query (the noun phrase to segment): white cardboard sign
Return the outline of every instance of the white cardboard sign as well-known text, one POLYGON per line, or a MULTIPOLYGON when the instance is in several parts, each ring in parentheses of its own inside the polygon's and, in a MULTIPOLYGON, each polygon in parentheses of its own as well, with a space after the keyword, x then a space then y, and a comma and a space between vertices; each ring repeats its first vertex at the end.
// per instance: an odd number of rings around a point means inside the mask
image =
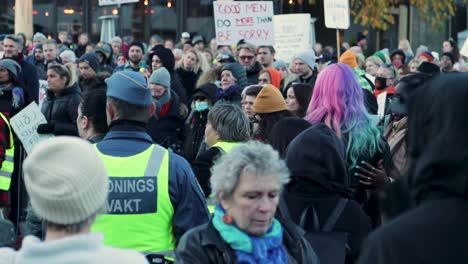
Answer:
POLYGON ((214 18, 216 33, 216 37, 218 45, 230 45, 235 44, 242 39, 255 45, 274 45, 273 10, 273 1, 244 1, 240 2, 234 1, 213 1, 214 14, 214 18))
POLYGON ((34 146, 39 142, 46 139, 53 137, 53 135, 49 134, 38 134, 36 130, 39 125, 42 124, 47 123, 46 119, 35 102, 34 101, 10 119, 10 124, 11 126, 22 143, 27 153, 29 154, 34 146))
POLYGON ((349 0, 324 0, 325 25, 327 28, 338 29, 348 29, 350 25, 350 19, 349 0))
POLYGON ((290 63, 293 57, 297 52, 313 48, 310 42, 311 38, 310 22, 311 18, 310 14, 288 14, 286 15, 275 15, 273 20, 274 24, 275 48, 275 58, 290 63))

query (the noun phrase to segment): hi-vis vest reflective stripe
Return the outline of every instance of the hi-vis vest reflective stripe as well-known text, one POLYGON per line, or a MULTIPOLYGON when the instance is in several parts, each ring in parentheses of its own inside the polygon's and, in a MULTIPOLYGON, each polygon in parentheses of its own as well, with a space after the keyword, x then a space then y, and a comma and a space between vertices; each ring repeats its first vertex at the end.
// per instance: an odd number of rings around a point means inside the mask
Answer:
POLYGON ((0 168, 0 190, 7 191, 8 191, 10 187, 12 174, 14 169, 14 141, 11 127, 7 118, 1 113, 0 112, 0 116, 3 120, 8 128, 9 132, 9 147, 6 149, 5 154, 5 159, 2 163, 2 165, 0 168))
POLYGON ((98 216, 95 223, 92 227, 92 231, 102 232, 104 236, 104 243, 110 246, 135 250, 141 252, 159 254, 172 257, 175 249, 175 239, 173 232, 172 223, 174 212, 169 193, 169 151, 159 146, 153 145, 142 153, 128 157, 116 157, 103 154, 96 148, 103 160, 109 174, 110 182, 108 200, 108 214, 98 216))
MULTIPOLYGON (((216 147, 221 149, 222 155, 226 153, 228 153, 235 147, 241 144, 242 143, 236 142, 218 142, 212 146, 215 147, 216 147)), ((216 204, 216 200, 212 193, 210 194, 206 201, 208 210, 211 215, 212 213, 213 215, 216 204)))

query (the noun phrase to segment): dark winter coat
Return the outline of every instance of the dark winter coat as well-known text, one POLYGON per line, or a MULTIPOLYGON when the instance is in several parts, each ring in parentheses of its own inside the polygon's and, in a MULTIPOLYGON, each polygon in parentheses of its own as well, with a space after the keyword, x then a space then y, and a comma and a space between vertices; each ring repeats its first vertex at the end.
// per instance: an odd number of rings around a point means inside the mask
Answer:
POLYGON ((183 130, 183 143, 182 147, 183 151, 182 153, 189 163, 192 164, 196 157, 201 144, 204 139, 204 133, 207 121, 208 111, 209 110, 201 112, 193 111, 189 116, 185 122, 183 130))
MULTIPOLYGON (((299 223, 303 211, 312 203, 317 213, 320 226, 324 224, 336 205, 341 197, 350 199, 332 231, 348 232, 348 243, 354 256, 357 256, 361 243, 371 230, 371 221, 365 214, 358 203, 352 199, 353 193, 349 186, 345 161, 346 151, 344 145, 332 130, 322 123, 318 123, 300 134, 292 141, 287 150, 286 161, 291 173, 291 182, 285 187, 284 196, 293 222, 299 223)), ((305 230, 312 230, 314 222, 311 214, 307 214, 305 230)))
POLYGON ((196 72, 186 70, 182 68, 176 68, 175 72, 179 78, 180 81, 185 89, 185 90, 189 105, 191 104, 193 94, 195 93, 196 85, 197 82, 203 71, 199 70, 198 73, 194 73, 196 72))
POLYGON ((176 152, 180 152, 180 137, 183 121, 180 115, 179 109, 180 105, 179 98, 171 89, 171 99, 165 106, 161 106, 161 110, 156 118, 156 116, 151 117, 148 123, 148 133, 152 138, 154 142, 166 148, 171 148, 176 152))
POLYGON ((257 60, 254 65, 251 69, 246 70, 248 85, 258 84, 258 77, 261 70, 263 70, 263 67, 257 60))
POLYGON ((468 214, 468 165, 466 161, 468 157, 468 115, 464 114, 466 110, 466 100, 468 93, 466 86, 468 78, 464 73, 438 75, 408 99, 408 139, 411 158, 413 162, 408 176, 409 188, 412 200, 416 207, 385 225, 370 236, 363 251, 359 263, 385 264, 408 263, 466 263, 468 259, 468 252, 466 248, 468 241, 468 228, 467 224, 468 214))
POLYGON ((39 81, 35 66, 32 65, 24 60, 23 54, 19 54, 15 57, 11 58, 17 62, 21 67, 21 71, 18 76, 17 80, 20 85, 19 86, 24 88, 26 97, 25 102, 34 101, 38 102, 39 92, 39 81))
POLYGON ((77 111, 81 98, 80 88, 76 82, 74 85, 63 90, 63 91, 57 98, 53 93, 48 90, 47 92, 47 96, 43 103, 41 111, 45 116, 48 123, 55 123, 53 134, 56 135, 69 135, 78 136, 77 123, 76 125, 77 115, 77 111))
POLYGON ((211 175, 210 168, 214 165, 214 161, 222 155, 222 153, 220 149, 216 147, 211 147, 206 151, 200 154, 192 164, 192 168, 197 179, 206 197, 207 197, 211 194, 210 179, 211 175))
MULTIPOLYGON (((211 222, 197 227, 184 234, 180 241, 176 250, 176 263, 183 264, 195 264, 199 263, 208 264, 232 264, 237 263, 236 255, 233 249, 226 243, 211 222)), ((288 263, 304 263, 317 264, 317 258, 310 246, 292 226, 282 219, 278 219, 283 227, 283 243, 288 255, 288 263)))

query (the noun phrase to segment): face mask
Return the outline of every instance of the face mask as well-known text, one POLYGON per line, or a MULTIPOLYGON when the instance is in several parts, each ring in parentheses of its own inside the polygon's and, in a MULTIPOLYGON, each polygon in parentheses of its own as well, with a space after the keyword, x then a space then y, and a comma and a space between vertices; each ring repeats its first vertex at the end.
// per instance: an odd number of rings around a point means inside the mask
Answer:
POLYGON ((379 90, 383 90, 383 89, 387 88, 387 82, 388 78, 380 77, 376 77, 375 80, 375 89, 379 90))
POLYGON ((208 102, 195 102, 195 107, 196 111, 200 112, 204 111, 208 109, 208 102))

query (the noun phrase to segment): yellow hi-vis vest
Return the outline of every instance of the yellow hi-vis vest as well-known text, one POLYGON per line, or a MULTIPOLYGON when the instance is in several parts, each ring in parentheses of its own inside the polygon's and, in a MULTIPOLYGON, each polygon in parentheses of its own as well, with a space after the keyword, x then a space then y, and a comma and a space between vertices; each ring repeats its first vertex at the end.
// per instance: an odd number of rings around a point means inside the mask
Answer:
POLYGON ((108 173, 110 181, 107 214, 99 215, 92 227, 92 231, 102 232, 104 236, 104 244, 119 248, 130 249, 145 253, 160 254, 169 257, 174 257, 175 239, 173 232, 172 221, 174 216, 174 212, 169 193, 169 151, 159 146, 154 144, 146 150, 136 155, 127 157, 116 157, 103 154, 95 147, 102 158, 108 173))
POLYGON ((10 147, 6 148, 5 155, 5 159, 2 163, 1 167, 0 168, 0 190, 7 191, 8 191, 10 187, 12 174, 14 169, 14 141, 12 131, 12 129, 6 116, 5 116, 1 113, 0 112, 0 116, 3 120, 8 128, 9 132, 9 146, 10 147))
MULTIPOLYGON (((242 143, 236 142, 218 142, 212 146, 215 147, 216 147, 221 149, 222 151, 221 155, 228 153, 235 147, 241 144, 242 143)), ((216 201, 214 196, 212 195, 214 194, 210 194, 206 201, 207 203, 207 207, 210 214, 213 214, 216 205, 216 201)))

